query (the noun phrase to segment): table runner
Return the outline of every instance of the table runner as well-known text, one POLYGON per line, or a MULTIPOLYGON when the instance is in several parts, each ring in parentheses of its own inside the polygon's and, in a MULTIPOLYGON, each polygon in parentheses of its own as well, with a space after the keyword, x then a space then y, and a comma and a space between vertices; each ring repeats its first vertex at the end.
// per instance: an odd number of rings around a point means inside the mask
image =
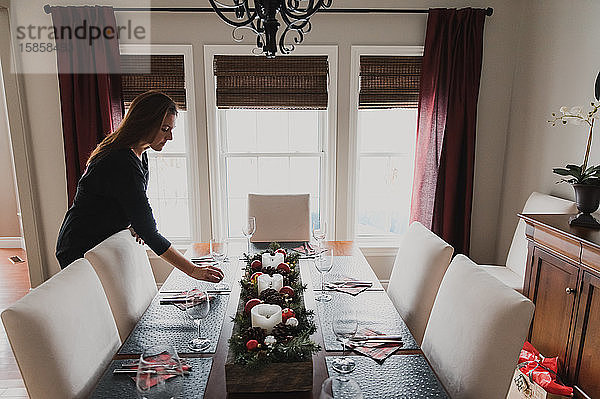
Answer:
MULTIPOLYGON (((436 398, 449 399, 442 385, 422 355, 392 355, 382 365, 369 358, 358 356, 351 356, 356 363, 356 368, 353 372, 344 375, 355 379, 362 391, 364 399, 431 399, 436 398)), ((330 376, 341 375, 333 370, 331 363, 337 357, 331 356, 326 358, 327 369, 330 376)))
MULTIPOLYGON (((197 331, 196 326, 186 313, 173 305, 159 305, 160 294, 152 302, 134 329, 119 350, 118 354, 140 354, 144 348, 159 345, 173 345, 178 353, 192 353, 188 347, 188 342, 196 337, 197 331)), ((202 336, 211 340, 211 345, 204 353, 215 353, 230 295, 216 295, 211 304, 210 312, 206 318, 201 321, 200 328, 202 336)))
MULTIPOLYGON (((364 281, 373 281, 373 286, 367 291, 383 291, 383 288, 377 277, 368 264, 362 263, 365 261, 355 256, 334 256, 333 265, 332 269, 324 275, 324 282, 342 281, 348 278, 364 281)), ((301 263, 310 270, 313 290, 321 291, 321 278, 320 274, 316 268, 313 260, 301 260, 301 263)), ((326 286, 325 290, 330 290, 326 286)))
POLYGON ((360 294, 355 298, 347 294, 331 291, 332 301, 323 303, 317 301, 317 312, 319 319, 323 336, 324 345, 326 351, 342 351, 342 344, 337 339, 332 330, 332 322, 336 316, 343 308, 353 308, 357 311, 358 327, 358 331, 362 328, 368 328, 379 331, 386 334, 397 334, 402 336, 403 345, 400 349, 407 350, 418 350, 419 348, 410 331, 396 310, 394 306, 384 291, 367 291, 360 294))
MULTIPOLYGON (((118 375, 113 375, 113 370, 120 367, 125 362, 129 360, 117 360, 111 362, 108 368, 102 376, 98 384, 93 392, 90 396, 91 399, 109 399, 138 398, 135 383, 131 377, 135 374, 129 375, 120 374, 118 375)), ((203 398, 211 369, 212 365, 212 358, 185 358, 186 361, 192 368, 189 375, 184 376, 183 388, 181 398, 203 398)))

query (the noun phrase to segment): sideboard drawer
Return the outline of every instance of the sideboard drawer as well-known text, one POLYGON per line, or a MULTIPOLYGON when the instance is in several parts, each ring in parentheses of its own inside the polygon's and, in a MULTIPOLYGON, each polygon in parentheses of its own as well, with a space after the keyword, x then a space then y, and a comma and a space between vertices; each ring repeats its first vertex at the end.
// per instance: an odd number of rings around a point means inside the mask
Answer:
POLYGON ((582 248, 581 263, 586 266, 596 271, 596 272, 600 272, 600 249, 592 246, 584 242, 582 244, 582 248))
POLYGON ((533 233, 533 240, 538 243, 564 256, 574 262, 579 263, 581 252, 581 244, 577 241, 569 237, 563 236, 552 230, 541 226, 536 226, 536 227, 533 233))

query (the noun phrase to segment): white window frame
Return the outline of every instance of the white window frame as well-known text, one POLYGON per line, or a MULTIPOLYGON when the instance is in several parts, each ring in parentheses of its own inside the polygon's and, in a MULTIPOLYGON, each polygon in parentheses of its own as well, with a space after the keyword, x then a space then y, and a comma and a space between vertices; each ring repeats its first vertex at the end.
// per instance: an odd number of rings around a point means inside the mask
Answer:
MULTIPOLYGON (((211 214, 211 224, 213 236, 223 236, 227 233, 225 204, 227 200, 225 193, 221 188, 225 186, 226 178, 226 170, 220 153, 219 120, 219 114, 216 104, 216 81, 213 70, 214 55, 251 55, 255 46, 247 45, 204 45, 204 52, 206 103, 209 155, 211 214)), ((324 177, 321 182, 320 193, 320 211, 325 214, 328 226, 335 226, 336 164, 337 99, 337 76, 338 46, 306 46, 297 46, 294 51, 295 55, 327 55, 329 64, 327 123, 328 128, 322 142, 325 160, 324 177)), ((335 240, 335 233, 332 228, 327 239, 335 240)), ((274 156, 283 154, 269 153, 264 156, 274 156)))
POLYGON ((152 44, 120 44, 120 51, 121 55, 184 55, 185 85, 186 89, 187 117, 186 141, 187 147, 186 168, 187 168, 189 204, 188 205, 190 220, 190 240, 171 240, 173 245, 179 248, 185 248, 193 242, 199 242, 201 235, 200 217, 201 213, 199 181, 199 165, 197 143, 197 136, 191 132, 197 132, 196 123, 196 110, 194 88, 193 50, 192 45, 182 44, 170 44, 166 45, 152 44))
POLYGON ((347 236, 354 240, 360 247, 397 248, 400 240, 400 236, 380 235, 357 236, 356 232, 358 193, 358 172, 359 165, 358 142, 358 117, 360 60, 360 55, 383 56, 423 56, 424 46, 351 46, 351 55, 350 93, 349 122, 349 128, 350 132, 349 143, 348 171, 355 171, 348 174, 348 189, 349 194, 347 212, 346 216, 347 220, 347 236))

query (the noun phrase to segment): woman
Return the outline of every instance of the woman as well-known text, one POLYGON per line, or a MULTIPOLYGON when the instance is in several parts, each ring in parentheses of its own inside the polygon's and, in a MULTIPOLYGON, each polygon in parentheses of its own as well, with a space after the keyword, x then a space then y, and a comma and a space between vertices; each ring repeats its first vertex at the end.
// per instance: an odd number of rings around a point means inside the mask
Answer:
POLYGON ((86 170, 79 181, 73 204, 67 213, 60 230, 57 245, 56 255, 62 269, 78 258, 83 257, 84 253, 115 233, 129 227, 139 243, 144 242, 159 256, 193 278, 214 282, 220 281, 223 277, 222 270, 212 266, 198 267, 189 261, 164 238, 158 231, 146 193, 148 181, 148 160, 145 151, 149 148, 160 152, 168 140, 172 140, 172 132, 177 114, 176 104, 166 95, 157 91, 149 91, 135 98, 126 116, 117 130, 106 137, 96 148, 89 157, 86 170))

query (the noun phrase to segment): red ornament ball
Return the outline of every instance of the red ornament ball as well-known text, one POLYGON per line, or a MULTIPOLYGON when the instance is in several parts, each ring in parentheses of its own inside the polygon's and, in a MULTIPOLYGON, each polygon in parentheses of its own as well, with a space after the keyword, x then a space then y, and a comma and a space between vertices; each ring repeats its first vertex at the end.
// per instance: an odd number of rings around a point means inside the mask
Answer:
POLYGON ((290 266, 286 263, 281 263, 277 266, 277 270, 283 271, 284 272, 289 273, 291 270, 290 266))
POLYGON ((259 260, 254 260, 251 264, 251 268, 256 271, 258 271, 262 270, 262 262, 259 260))
POLYGON ((251 340, 247 341, 246 346, 249 351, 255 350, 258 346, 258 341, 253 339, 254 340, 251 340))
POLYGON ((283 286, 279 291, 280 294, 287 295, 291 298, 293 298, 295 293, 292 287, 288 286, 283 286))
POLYGON ((286 249, 280 248, 278 249, 274 252, 276 253, 280 253, 284 255, 284 258, 287 254, 285 250, 286 249))
POLYGON ((264 273, 260 272, 256 272, 254 273, 253 273, 250 279, 251 283, 255 283, 257 282, 257 278, 264 273))
POLYGON ((287 320, 288 319, 292 317, 295 317, 295 314, 293 310, 289 308, 286 308, 282 310, 282 321, 284 324, 287 320))
POLYGON ((244 309, 245 313, 250 313, 251 309, 255 306, 259 304, 263 303, 263 301, 257 298, 254 298, 247 301, 244 309))

